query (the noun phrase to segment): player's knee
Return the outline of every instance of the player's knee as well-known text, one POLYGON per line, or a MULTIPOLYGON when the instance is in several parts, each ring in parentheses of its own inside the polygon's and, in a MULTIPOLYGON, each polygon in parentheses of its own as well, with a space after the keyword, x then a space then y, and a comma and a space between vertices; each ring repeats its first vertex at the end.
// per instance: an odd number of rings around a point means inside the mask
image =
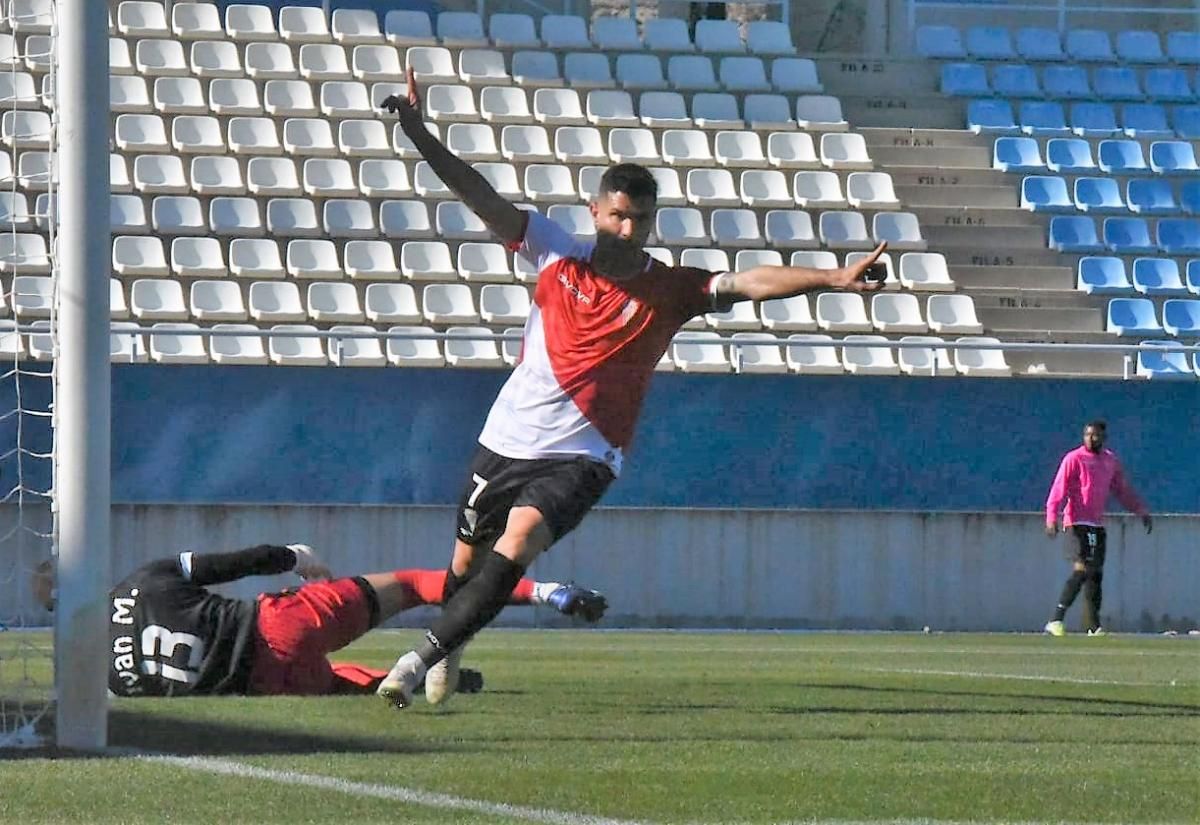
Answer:
POLYGON ((493 550, 524 566, 528 566, 539 553, 549 547, 553 540, 553 536, 540 511, 532 507, 515 507, 509 514, 504 533, 496 543, 493 550))

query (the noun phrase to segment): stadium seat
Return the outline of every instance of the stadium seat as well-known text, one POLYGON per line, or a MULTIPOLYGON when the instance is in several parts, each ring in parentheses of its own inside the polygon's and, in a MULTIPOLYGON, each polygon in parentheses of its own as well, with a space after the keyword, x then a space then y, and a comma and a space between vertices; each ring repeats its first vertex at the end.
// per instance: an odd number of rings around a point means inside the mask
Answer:
MULTIPOLYGON (((544 126, 511 124, 503 127, 501 131, 500 142, 501 155, 507 160, 515 162, 534 162, 546 160, 551 154, 550 139, 544 126)), ((563 127, 582 131, 585 127, 563 127)), ((566 157, 559 155, 560 159, 566 159, 573 156, 567 153, 566 157)), ((577 130, 570 134, 580 134, 577 130)), ((556 146, 559 140, 556 133, 556 146)), ((556 131, 567 134, 561 129, 556 131)), ((572 152, 571 148, 563 151, 572 152)))
MULTIPOLYGON (((127 323, 113 322, 110 328, 110 361, 114 363, 146 363, 149 359, 149 355, 146 349, 143 336, 135 332, 141 325, 137 323, 127 323)), ((17 352, 12 352, 11 346, 6 346, 7 342, 4 338, 19 338, 19 336, 2 336, 0 340, 0 353, 6 356, 13 355, 20 356, 24 351, 23 345, 19 347, 17 352)))
POLYGON ((817 296, 816 307, 816 318, 820 329, 838 332, 870 332, 873 327, 868 317, 862 296, 852 293, 822 293, 817 296))
POLYGON ((450 199, 456 197, 426 161, 420 161, 414 166, 413 184, 414 194, 426 199, 450 199))
POLYGON ((945 258, 941 253, 907 252, 900 256, 899 278, 901 286, 906 289, 925 291, 952 291, 955 285, 949 274, 945 258))
POLYGON ((379 19, 375 12, 369 9, 337 8, 332 11, 330 30, 334 41, 346 45, 379 44, 384 42, 384 35, 380 28, 379 19))
POLYGON ((586 115, 589 122, 595 125, 616 127, 623 126, 637 126, 640 122, 635 112, 632 99, 628 92, 611 90, 595 90, 588 93, 586 103, 586 115))
POLYGON ((842 192, 840 180, 836 172, 829 171, 797 171, 793 177, 793 191, 796 204, 805 209, 828 208, 845 208, 848 202, 842 192))
POLYGON ((433 26, 427 11, 406 9, 394 9, 387 12, 384 18, 384 36, 388 41, 397 45, 429 44, 436 43, 436 38, 433 32, 433 26))
POLYGON ((773 166, 786 169, 815 169, 822 165, 816 154, 814 142, 809 134, 802 132, 772 132, 767 139, 767 160, 773 166))
POLYGON ((1071 199, 1065 180, 1060 176, 1027 176, 1022 179, 1020 193, 1021 208, 1031 211, 1052 212, 1073 212, 1076 206, 1071 199))
POLYGON ((756 249, 742 249, 737 252, 734 264, 734 271, 743 271, 760 266, 783 266, 782 254, 776 250, 756 249))
POLYGON ((184 172, 182 158, 172 155, 141 155, 134 159, 133 176, 133 185, 136 190, 145 194, 183 194, 190 190, 184 172))
POLYGON ((807 296, 799 295, 783 299, 774 299, 762 302, 760 306, 761 321, 764 327, 781 332, 794 332, 811 331, 817 329, 817 323, 812 314, 807 296))
POLYGON ((202 205, 198 198, 187 196, 174 196, 162 195, 154 198, 151 207, 151 221, 153 229, 156 233, 171 235, 205 235, 209 228, 204 216, 202 205))
POLYGON ((450 337, 445 340, 445 355, 447 364, 451 366, 474 367, 499 367, 505 364, 498 346, 499 339, 494 337, 484 340, 476 337, 485 334, 495 334, 486 327, 463 327, 456 326, 447 328, 447 333, 450 337))
POLYGON ((433 237, 433 226, 426 204, 417 200, 387 200, 381 204, 379 214, 379 223, 381 231, 385 237, 406 239, 427 238, 433 237))
POLYGON ((695 48, 690 35, 687 22, 683 20, 658 17, 648 19, 643 23, 642 38, 646 48, 657 54, 673 52, 693 52, 695 48))
MULTIPOLYGON (((609 160, 603 145, 600 130, 594 127, 571 127, 565 126, 555 129, 553 155, 561 162, 574 164, 605 163, 609 160)), ((549 151, 544 154, 536 152, 539 147, 535 145, 532 151, 523 157, 527 160, 539 160, 549 156, 549 151)))
POLYGON ((264 117, 232 117, 227 126, 227 144, 230 152, 252 156, 261 155, 280 155, 283 150, 274 121, 264 117))
POLYGON ((1127 276, 1124 262, 1121 258, 1108 256, 1085 256, 1080 259, 1077 266, 1077 289, 1092 294, 1104 295, 1129 293, 1132 288, 1127 276))
POLYGON ((744 119, 750 129, 757 131, 766 130, 791 130, 797 126, 792 118, 790 104, 786 96, 775 94, 750 94, 743 99, 743 109, 744 119))
POLYGON ((278 245, 272 240, 262 239, 234 238, 229 245, 230 272, 237 277, 260 279, 277 279, 286 276, 278 245))
POLYGON ((289 158, 263 157, 251 157, 247 164, 247 188, 252 194, 268 196, 295 196, 301 193, 301 184, 295 161, 289 158))
POLYGON ((1046 145, 1047 169, 1063 174, 1085 174, 1094 172, 1097 168, 1091 152, 1090 144, 1085 140, 1074 138, 1051 138, 1046 145))
POLYGON ((986 133, 991 134, 1009 134, 1017 132, 1019 128, 1014 116, 1012 105, 1008 100, 977 99, 969 101, 967 108, 967 129, 976 134, 986 133))
POLYGON ((1059 66, 1048 66, 1043 69, 1042 76, 1042 89, 1047 98, 1055 100, 1092 100, 1095 96, 1086 70, 1080 66, 1072 64, 1059 66))
POLYGON ((737 23, 730 20, 715 20, 701 19, 696 24, 694 30, 694 37, 697 50, 703 53, 713 54, 724 53, 742 53, 746 50, 737 23))
MULTIPOLYGON (((705 314, 705 321, 708 326, 717 330, 757 330, 761 328, 761 323, 755 311, 753 302, 747 301, 735 302, 730 309, 722 312, 710 312, 705 314)), ((717 268, 712 271, 722 271, 717 268)))
POLYGON ((1195 96, 1186 73, 1183 69, 1158 67, 1146 70, 1144 77, 1146 95, 1150 100, 1162 103, 1178 103, 1194 101, 1195 96))
POLYGON ((1133 263, 1132 278, 1133 286, 1137 293, 1152 296, 1182 296, 1187 294, 1187 289, 1181 278, 1178 261, 1168 258, 1136 258, 1133 263))
POLYGON ((209 115, 199 116, 181 115, 174 118, 171 124, 171 144, 175 151, 184 154, 224 154, 226 147, 218 119, 209 115))
POLYGON ((821 213, 818 222, 818 232, 822 245, 828 249, 838 250, 871 249, 874 245, 867 233, 864 217, 862 213, 850 211, 827 211, 821 213))
POLYGON ((1021 131, 1025 134, 1041 137, 1066 134, 1070 131, 1067 125, 1063 105, 1055 101, 1032 101, 1026 100, 1019 103, 1019 117, 1021 131))
POLYGON ((304 192, 315 197, 350 197, 359 193, 349 161, 343 159, 309 158, 303 162, 302 183, 304 192))
POLYGON ((592 24, 592 41, 598 49, 606 51, 637 51, 642 49, 643 45, 638 33, 636 20, 626 17, 599 17, 592 24))
POLYGON ((288 366, 325 366, 328 361, 321 338, 304 334, 317 332, 317 327, 306 324, 278 325, 272 327, 273 332, 282 334, 273 335, 268 339, 267 346, 269 358, 272 363, 288 366))
POLYGON ((789 335, 784 345, 785 359, 791 371, 801 374, 844 374, 844 369, 835 347, 816 345, 834 341, 831 336, 824 334, 809 334, 801 333, 789 335))
POLYGON ((1127 136, 1141 140, 1168 139, 1174 137, 1174 130, 1169 126, 1165 107, 1157 103, 1128 103, 1123 107, 1122 118, 1122 129, 1127 136))
POLYGON ((364 298, 366 318, 376 323, 387 323, 416 324, 421 322, 421 314, 418 308, 415 292, 411 284, 404 283, 374 283, 367 286, 364 298))
POLYGON ((442 11, 436 17, 436 30, 439 41, 445 46, 468 47, 474 47, 486 45, 488 41, 484 33, 483 21, 477 12, 454 12, 442 11))
POLYGON ((300 46, 298 65, 300 77, 310 81, 350 81, 353 77, 346 51, 342 46, 333 44, 308 43, 300 46))
POLYGON ((1145 99, 1145 94, 1142 89, 1136 71, 1130 67, 1124 66, 1102 66, 1095 69, 1093 73, 1093 90, 1099 99, 1107 101, 1133 101, 1145 99))
POLYGON ((1122 217, 1106 217, 1103 222, 1103 237, 1106 248, 1115 253, 1124 255, 1139 254, 1154 254, 1158 248, 1150 234, 1150 227, 1144 218, 1122 217))
POLYGON ((218 8, 213 4, 197 2, 181 2, 173 4, 171 8, 170 35, 182 40, 203 40, 224 38, 225 34, 221 22, 218 8))
POLYGON ((922 234, 917 216, 909 212, 877 212, 872 218, 872 227, 871 238, 868 242, 869 248, 885 240, 893 251, 924 251, 928 244, 922 234))
MULTIPOLYGON (((124 38, 116 37, 109 37, 109 69, 111 75, 129 75, 135 73, 128 43, 124 38)), ((7 61, 7 68, 25 64, 20 62, 20 53, 15 51, 15 41, 7 40, 12 45, 5 48, 12 50, 13 58, 7 61)), ((11 38, 11 34, 5 37, 11 38)))
POLYGON ((1195 140, 1200 139, 1200 106, 1190 105, 1173 106, 1171 117, 1171 121, 1174 128, 1176 137, 1186 140, 1195 140))
POLYGON ((449 240, 490 240, 491 231, 479 216, 460 201, 442 201, 435 206, 435 228, 437 237, 449 240))
POLYGON ((587 22, 581 16, 562 14, 548 14, 541 17, 540 24, 540 38, 549 51, 564 51, 572 49, 589 49, 592 45, 587 29, 587 22))
POLYGON ((484 162, 473 164, 473 168, 482 175, 491 187, 504 198, 513 201, 519 201, 524 194, 518 179, 515 165, 505 162, 494 163, 484 162))
POLYGON ((180 363, 202 364, 208 362, 208 357, 204 344, 204 336, 184 333, 191 331, 199 330, 199 326, 191 323, 154 323, 150 337, 149 351, 151 359, 157 363, 180 363))
POLYGON ((488 86, 483 88, 480 94, 480 114, 485 122, 497 124, 528 124, 534 122, 526 93, 520 88, 488 86))
POLYGON ((213 114, 230 116, 235 115, 253 116, 262 114, 264 110, 259 98, 258 88, 254 81, 246 78, 214 78, 209 85, 209 107, 213 114))
POLYGON ((993 67, 991 86, 995 94, 1000 97, 1012 99, 1029 98, 1042 98, 1044 93, 1041 88, 1036 71, 1030 66, 1024 65, 1004 65, 993 67))
POLYGON ((750 207, 790 207, 794 201, 788 189, 786 177, 783 172, 773 170, 767 171, 749 170, 741 173, 739 187, 741 201, 750 207))
POLYGON ((326 81, 321 84, 319 104, 321 114, 333 118, 367 118, 375 115, 375 107, 372 106, 366 84, 359 81, 326 81))
POLYGON ((309 318, 317 322, 353 322, 362 321, 364 317, 359 301, 357 289, 353 284, 332 282, 318 282, 307 285, 307 310, 309 318))
POLYGON ((947 63, 942 65, 940 76, 940 90, 943 95, 974 97, 989 97, 993 95, 986 68, 982 63, 947 63))
POLYGON ((343 269, 350 278, 358 280, 397 280, 400 275, 392 245, 384 241, 368 240, 350 240, 345 246, 343 252, 343 269))
POLYGON ((242 78, 244 74, 238 48, 233 42, 226 40, 215 40, 211 41, 200 41, 190 44, 189 59, 191 73, 198 78, 242 78))
POLYGON ((491 13, 488 18, 488 33, 490 41, 498 48, 539 48, 542 42, 536 33, 533 18, 527 14, 517 13, 491 13))
POLYGON ((1174 64, 1191 66, 1200 64, 1200 32, 1188 31, 1172 31, 1167 33, 1167 56, 1174 64))
POLYGON ((178 281, 166 279, 140 279, 133 282, 130 294, 130 308, 133 315, 140 320, 184 320, 188 318, 188 312, 181 285, 178 281))
POLYGON ((730 346, 731 362, 736 372, 755 374, 787 372, 787 366, 782 356, 778 339, 770 333, 754 332, 735 332, 732 337, 736 343, 730 346))
POLYGON ((1180 256, 1200 254, 1200 220, 1189 218, 1164 218, 1159 220, 1156 228, 1157 248, 1166 254, 1180 256))
POLYGON ((996 137, 993 146, 993 168, 1011 172, 1039 172, 1046 169, 1038 143, 1035 139, 1026 137, 996 137))
POLYGON ((1025 27, 1018 30, 1015 37, 1015 48, 1018 55, 1026 61, 1039 63, 1061 61, 1066 59, 1066 55, 1062 48, 1061 40, 1058 31, 1051 28, 1025 27))
POLYGON ((1135 214, 1156 216, 1176 214, 1181 210, 1176 200, 1170 184, 1164 180, 1153 178, 1140 179, 1135 178, 1129 180, 1126 186, 1126 198, 1129 210, 1135 214))
POLYGON ((280 38, 286 42, 299 44, 308 43, 327 43, 332 39, 325 13, 320 8, 311 7, 287 6, 280 9, 278 13, 278 29, 280 38))
POLYGON ((927 298, 925 316, 930 329, 936 333, 981 334, 983 328, 977 317, 973 300, 970 296, 961 294, 934 294, 927 298))
POLYGON ((1162 328, 1157 319, 1154 304, 1151 300, 1144 298, 1113 298, 1108 302, 1106 331, 1120 335, 1158 335, 1162 333, 1162 328))
POLYGON ((691 129, 668 129, 662 133, 661 139, 662 157, 665 163, 671 166, 712 166, 713 158, 709 146, 708 137, 703 131, 691 129))
POLYGON ((672 89, 683 92, 714 92, 720 90, 720 84, 717 79, 712 61, 709 57, 691 54, 676 54, 667 59, 667 79, 672 89))
POLYGON ((680 267, 696 268, 715 272, 720 271, 729 271, 731 267, 728 253, 723 250, 707 248, 703 249, 689 248, 682 251, 679 258, 680 267))
POLYGON ((721 85, 727 92, 740 93, 769 92, 773 86, 768 79, 765 66, 761 58, 745 56, 727 56, 720 60, 718 74, 721 85))
POLYGON ((423 290, 422 300, 423 316, 429 323, 444 324, 479 323, 479 317, 475 307, 470 287, 465 284, 452 284, 437 283, 426 285, 423 290))
POLYGON ((1143 154, 1141 144, 1135 140, 1117 139, 1103 140, 1099 144, 1097 156, 1100 169, 1109 175, 1119 175, 1123 176, 1145 174, 1150 171, 1143 154))
MULTIPOLYGON (((767 159, 763 152, 761 140, 754 131, 719 131, 714 138, 714 158, 720 166, 744 168, 761 168, 767 166, 767 159)), ((610 139, 610 156, 611 154, 611 137, 610 139)), ((654 140, 652 134, 649 139, 654 140)))
POLYGON ((1150 349, 1138 351, 1136 373, 1140 377, 1152 380, 1194 380, 1195 376, 1193 365, 1188 362, 1187 354, 1179 350, 1181 343, 1170 341, 1141 341, 1150 349))
POLYGON ((745 128, 745 121, 740 117, 738 100, 734 95, 726 93, 698 93, 693 96, 691 104, 691 117, 698 128, 709 130, 735 130, 745 128))
POLYGON ((1117 122, 1115 110, 1111 104, 1100 102, 1076 102, 1071 104, 1070 111, 1070 129, 1072 133, 1081 137, 1110 137, 1121 132, 1120 128, 1117 122))
POLYGON ((726 373, 730 371, 730 363, 725 353, 725 347, 720 342, 720 334, 715 332, 699 331, 695 332, 685 331, 676 334, 671 349, 671 357, 677 367, 683 372, 726 373))
POLYGON ((764 238, 769 246, 782 249, 810 249, 818 246, 818 241, 814 233, 811 216, 806 212, 798 210, 771 210, 766 213, 764 220, 764 238))
POLYGON ((1066 32, 1065 41, 1065 49, 1069 58, 1075 62, 1109 64, 1116 62, 1116 56, 1113 50, 1109 34, 1105 31, 1090 29, 1070 29, 1066 32))
POLYGON ((33 228, 34 221, 29 209, 28 200, 24 194, 15 192, 0 192, 0 224, 9 229, 28 230, 33 228))
POLYGON ((393 156, 393 151, 388 139, 386 128, 383 123, 376 120, 342 120, 338 125, 337 144, 338 150, 342 155, 350 157, 364 157, 389 158, 393 156))
POLYGON ((900 371, 907 375, 935 377, 954 375, 956 371, 948 350, 944 345, 944 339, 934 336, 911 335, 900 337, 899 344, 929 344, 929 347, 901 347, 897 349, 897 360, 900 371))
MULTIPOLYGON (((959 374, 966 376, 989 377, 1006 377, 1011 375, 1011 369, 1007 363, 1002 349, 967 349, 954 347, 954 365, 959 374)), ((955 343, 964 344, 1000 344, 999 339, 991 337, 959 337, 955 343)))
POLYGON ((917 28, 915 39, 917 53, 926 58, 943 59, 959 59, 967 57, 967 53, 958 28, 948 25, 922 25, 917 28))
POLYGON ((109 79, 110 101, 111 111, 115 113, 131 113, 150 114, 153 110, 146 81, 143 77, 111 75, 109 79))
POLYGON ((841 348, 842 367, 850 374, 865 375, 898 375, 900 371, 891 348, 887 346, 888 339, 880 335, 847 335, 842 338, 843 343, 858 344, 879 344, 879 346, 848 346, 841 348))
POLYGON ((524 196, 535 203, 548 202, 572 202, 579 199, 574 189, 570 170, 565 165, 531 164, 525 168, 524 179, 524 196))
POLYGON ((511 60, 511 75, 514 82, 520 86, 529 87, 561 87, 564 81, 555 54, 547 51, 520 51, 514 53, 511 60))
POLYGON ((360 238, 375 238, 379 233, 374 220, 374 211, 370 203, 357 198, 326 199, 322 207, 322 223, 325 232, 329 237, 337 239, 360 238))
POLYGON ((613 90, 617 85, 606 54, 593 52, 570 52, 563 59, 563 75, 565 86, 579 90, 613 90))
POLYGON ((1177 337, 1200 338, 1200 300, 1188 299, 1172 299, 1164 302, 1163 307, 1163 328, 1169 334, 1177 337))
MULTIPOLYGON (((121 114, 116 117, 115 140, 117 148, 128 154, 170 151, 162 116, 146 114, 121 114)), ((7 111, 0 120, 0 135, 7 146, 44 148, 47 144, 50 125, 48 115, 43 112, 21 112, 7 111)))
POLYGON ((1127 209, 1117 182, 1113 177, 1080 177, 1075 180, 1073 190, 1074 205, 1081 212, 1104 214, 1122 213, 1127 209))
POLYGON ((796 119, 798 128, 819 132, 834 132, 845 131, 850 127, 843 115, 840 101, 837 97, 826 95, 799 95, 796 101, 796 119))
POLYGON ((571 125, 580 126, 585 125, 587 121, 578 93, 574 89, 540 88, 533 93, 533 117, 536 122, 551 126, 571 125))
POLYGON ((166 259, 161 239, 155 237, 117 236, 112 240, 112 271, 123 276, 154 276, 165 277, 168 273, 166 259))
POLYGON ((820 141, 820 156, 822 164, 830 169, 867 170, 873 168, 873 163, 869 155, 864 138, 861 134, 831 132, 822 135, 820 141))
POLYGON ((1180 187, 1179 202, 1182 209, 1187 215, 1196 215, 1200 214, 1200 181, 1194 180, 1185 180, 1180 187))
POLYGON ((773 90, 786 95, 819 94, 824 93, 824 87, 818 76, 816 65, 812 58, 783 57, 772 60, 770 77, 773 90))
POLYGON ((671 246, 704 246, 712 242, 706 230, 700 211, 694 208, 667 207, 658 210, 655 217, 655 228, 654 235, 660 244, 671 246))
POLYGON ((663 73, 662 63, 656 55, 633 53, 617 55, 615 79, 619 87, 632 91, 665 90, 668 86, 667 80, 663 73))
POLYGON ((228 274, 220 242, 216 238, 206 237, 179 237, 172 240, 170 248, 170 269, 178 278, 206 278, 223 277, 228 274))
POLYGON ((387 362, 380 339, 373 337, 361 337, 356 334, 375 333, 374 327, 363 325, 335 325, 330 327, 330 333, 347 333, 347 337, 332 337, 328 339, 328 344, 330 361, 337 366, 378 367, 385 366, 387 362))
POLYGON ((1190 142, 1177 140, 1162 140, 1152 142, 1150 146, 1150 168, 1154 173, 1164 175, 1190 175, 1200 172, 1200 167, 1197 163, 1193 147, 1190 142))
POLYGON ((187 76, 189 69, 182 43, 174 40, 143 39, 138 41, 134 49, 134 65, 138 73, 146 77, 173 76, 180 77, 187 76))
MULTIPOLYGON (((209 225, 213 233, 220 235, 230 235, 239 236, 239 240, 243 238, 261 236, 265 231, 258 201, 254 198, 244 197, 216 197, 209 203, 209 225)), ((233 258, 231 246, 231 263, 233 258)))
POLYGON ((445 363, 438 340, 419 336, 433 334, 433 328, 422 326, 403 325, 390 327, 387 333, 406 337, 388 338, 385 345, 386 354, 389 362, 397 366, 424 367, 442 367, 445 363))
POLYGON ((297 285, 293 282, 257 281, 250 285, 248 296, 249 311, 252 318, 258 321, 273 322, 302 321, 307 318, 297 285))
POLYGON ((318 280, 339 278, 344 274, 338 258, 336 245, 330 240, 302 238, 288 241, 285 256, 285 265, 288 273, 292 278, 318 280))
POLYGON ((846 192, 848 203, 853 208, 869 210, 881 210, 896 209, 900 207, 900 203, 896 195, 891 175, 884 172, 853 172, 847 177, 846 192))
POLYGON ((871 300, 871 319, 876 330, 887 333, 922 333, 927 331, 927 325, 921 316, 920 305, 916 296, 910 293, 876 293, 871 300))
POLYGON ((337 156, 337 147, 334 141, 330 123, 325 120, 313 118, 290 118, 284 121, 282 142, 285 152, 291 155, 330 157, 337 156))
POLYGON ((191 283, 189 304, 191 316, 197 320, 210 321, 241 321, 248 317, 240 286, 233 281, 223 280, 201 280, 191 283))
POLYGON ((779 21, 758 20, 749 22, 746 27, 746 47, 752 54, 776 56, 785 55, 792 55, 796 53, 796 48, 792 41, 790 29, 787 24, 779 21))
POLYGON ((523 325, 528 317, 530 309, 529 291, 523 286, 508 284, 489 284, 482 287, 480 294, 480 314, 483 321, 493 324, 523 325))
POLYGON ((1162 49, 1162 44, 1157 32, 1140 30, 1123 30, 1116 33, 1116 54, 1119 60, 1125 63, 1138 64, 1154 64, 1166 62, 1167 58, 1162 49))
POLYGON ((469 282, 512 282, 513 275, 505 249, 501 244, 486 242, 464 242, 459 245, 457 253, 457 272, 460 279, 469 282))
POLYGON ((1001 26, 986 26, 977 25, 969 27, 966 31, 965 45, 968 55, 978 60, 1011 60, 1017 57, 1008 28, 1001 26))
POLYGON ((296 65, 291 48, 285 43, 253 42, 246 45, 244 56, 244 65, 246 73, 250 78, 261 81, 273 79, 293 79, 299 77, 299 71, 296 65))
POLYGON ((451 281, 457 277, 457 271, 452 262, 449 247, 441 241, 410 241, 403 243, 400 255, 400 272, 406 279, 416 281, 451 281))
POLYGON ((404 74, 400 57, 395 47, 388 45, 354 45, 350 60, 351 75, 357 80, 366 82, 377 81, 388 81, 404 74))

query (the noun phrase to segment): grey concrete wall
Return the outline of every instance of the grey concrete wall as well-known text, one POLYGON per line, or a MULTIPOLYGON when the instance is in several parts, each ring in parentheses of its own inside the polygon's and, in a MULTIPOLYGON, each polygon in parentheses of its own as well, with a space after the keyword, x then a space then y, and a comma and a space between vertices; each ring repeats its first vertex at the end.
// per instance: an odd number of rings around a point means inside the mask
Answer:
MULTIPOLYGON (((601 509, 534 566, 533 575, 540 579, 573 580, 606 591, 612 604, 608 626, 665 627, 933 629, 1006 631, 1039 629, 1046 620, 1069 568, 1066 538, 1045 538, 1039 514, 990 514, 601 509)), ((449 557, 454 513, 448 508, 265 506, 115 506, 113 513, 113 579, 150 559, 182 550, 222 550, 263 542, 307 541, 321 551, 338 575, 406 567, 443 568, 449 557)), ((1159 517, 1154 533, 1146 537, 1136 519, 1111 519, 1103 617, 1110 629, 1142 632, 1200 627, 1200 565, 1196 564, 1198 517, 1159 517)), ((501 618, 510 626, 561 624, 553 612, 510 609, 501 618)), ((289 577, 242 581, 229 592, 244 596, 297 583, 289 577)), ((403 624, 424 624, 431 614, 427 608, 405 614, 403 624)), ((0 596, 11 604, 25 601, 9 581, 0 596)), ((0 546, 0 570, 11 569, 12 556, 0 546)), ((1069 624, 1079 623, 1079 605, 1069 615, 1069 624)), ((12 516, 0 510, 0 523, 12 516)))

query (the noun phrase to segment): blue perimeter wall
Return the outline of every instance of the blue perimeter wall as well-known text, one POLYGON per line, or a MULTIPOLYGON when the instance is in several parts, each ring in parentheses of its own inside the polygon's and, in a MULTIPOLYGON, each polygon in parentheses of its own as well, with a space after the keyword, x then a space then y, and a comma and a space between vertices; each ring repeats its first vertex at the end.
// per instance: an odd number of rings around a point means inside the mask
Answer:
MULTIPOLYGON (((1078 444, 1083 423, 1093 416, 1110 421, 1110 445, 1122 456, 1131 477, 1156 512, 1199 512, 1200 383, 1134 383, 1121 381, 761 376, 690 376, 656 375, 625 470, 602 503, 617 506, 743 508, 824 508, 987 511, 1038 510, 1062 454, 1078 444)), ((113 367, 113 499, 123 503, 287 503, 454 504, 457 500, 479 428, 507 371, 123 365, 113 367)), ((37 446, 39 420, 25 419, 27 442, 37 446)), ((0 462, 0 479, 12 482, 12 458, 0 462)), ((28 407, 48 384, 38 380, 25 399, 28 407)), ((0 439, 13 427, 13 418, 0 422, 0 439)))

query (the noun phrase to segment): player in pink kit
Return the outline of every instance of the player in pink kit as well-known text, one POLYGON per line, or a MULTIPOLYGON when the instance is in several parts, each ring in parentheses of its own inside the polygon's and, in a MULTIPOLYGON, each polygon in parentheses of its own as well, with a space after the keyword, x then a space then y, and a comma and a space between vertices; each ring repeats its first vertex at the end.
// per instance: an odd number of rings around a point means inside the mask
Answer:
POLYGON ((524 335, 522 359, 500 391, 483 428, 461 500, 455 548, 447 576, 444 608, 420 647, 401 656, 377 692, 397 707, 410 705, 414 688, 425 675, 426 697, 435 704, 452 695, 463 643, 492 620, 527 567, 543 552, 578 524, 619 474, 653 370, 680 327, 697 314, 729 308, 736 301, 773 299, 817 289, 877 290, 883 284, 866 280, 868 268, 885 249, 884 243, 855 265, 831 270, 766 265, 735 274, 665 266, 642 249, 654 224, 658 185, 647 169, 634 164, 619 164, 605 171, 591 206, 596 232, 595 241, 580 242, 540 214, 522 211, 494 191, 485 178, 453 154, 425 128, 415 78, 409 70, 407 98, 391 96, 381 105, 399 116, 400 127, 447 186, 505 243, 535 265, 540 273, 524 335))
POLYGON ((1063 618, 1082 587, 1085 592, 1085 623, 1089 635, 1103 635, 1100 620, 1103 572, 1106 550, 1106 533, 1103 522, 1108 494, 1112 492, 1126 508, 1140 516, 1147 533, 1151 532, 1153 524, 1146 507, 1125 478, 1121 465, 1114 452, 1105 448, 1106 421, 1096 420, 1087 424, 1083 433, 1083 444, 1063 457, 1046 502, 1046 533, 1052 538, 1058 533, 1058 515, 1063 509, 1063 530, 1072 530, 1077 542, 1072 573, 1065 583, 1052 619, 1045 627, 1045 632, 1055 636, 1065 636, 1063 618))

